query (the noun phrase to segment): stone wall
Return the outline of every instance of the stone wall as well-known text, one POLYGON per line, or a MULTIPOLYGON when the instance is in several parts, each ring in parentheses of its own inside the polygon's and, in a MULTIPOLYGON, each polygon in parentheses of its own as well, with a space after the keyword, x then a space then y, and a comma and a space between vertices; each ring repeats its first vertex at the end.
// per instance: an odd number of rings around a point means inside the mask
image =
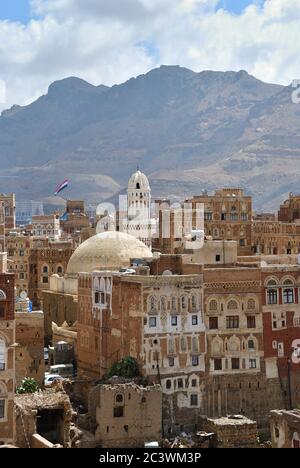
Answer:
POLYGON ((215 419, 202 419, 202 430, 209 432, 215 433, 217 437, 217 448, 258 448, 258 441, 257 439, 258 435, 256 422, 241 416, 238 419, 226 417, 215 419))
POLYGON ((100 443, 102 447, 143 447, 145 442, 157 441, 160 442, 162 437, 162 415, 161 411, 162 405, 162 396, 161 387, 158 385, 150 387, 141 387, 134 384, 118 384, 114 385, 100 385, 96 387, 91 391, 89 405, 89 410, 94 414, 96 408, 95 416, 97 425, 96 434, 96 440, 100 443))

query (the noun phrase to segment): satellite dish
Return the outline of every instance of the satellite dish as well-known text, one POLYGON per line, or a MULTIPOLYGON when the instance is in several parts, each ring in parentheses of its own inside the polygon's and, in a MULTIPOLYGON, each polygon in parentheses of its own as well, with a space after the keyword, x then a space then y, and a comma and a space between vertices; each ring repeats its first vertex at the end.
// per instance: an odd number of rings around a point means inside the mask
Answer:
POLYGON ((27 292, 25 291, 21 291, 20 296, 20 297, 22 300, 26 300, 27 298, 27 292))

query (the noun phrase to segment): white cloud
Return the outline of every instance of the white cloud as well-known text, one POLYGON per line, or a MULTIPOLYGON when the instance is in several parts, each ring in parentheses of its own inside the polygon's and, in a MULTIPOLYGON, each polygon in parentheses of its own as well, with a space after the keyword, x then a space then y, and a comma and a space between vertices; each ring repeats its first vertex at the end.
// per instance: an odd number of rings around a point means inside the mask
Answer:
POLYGON ((0 80, 0 104, 6 102, 6 83, 2 80, 0 80))
POLYGON ((109 0, 32 0, 32 9, 40 17, 25 25, 0 20, 0 80, 6 91, 2 97, 5 101, 0 108, 8 107, 15 103, 26 104, 45 92, 52 81, 71 75, 80 77, 95 84, 108 84, 119 83, 161 64, 178 64, 200 71, 204 69, 225 70, 245 69, 262 80, 287 84, 299 77, 298 33, 300 24, 300 0, 267 0, 262 8, 254 5, 247 8, 241 16, 233 15, 221 9, 215 10, 218 0, 109 0), (142 47, 141 44, 151 44, 151 47, 142 47), (155 49, 155 54, 151 55, 151 49, 155 49))

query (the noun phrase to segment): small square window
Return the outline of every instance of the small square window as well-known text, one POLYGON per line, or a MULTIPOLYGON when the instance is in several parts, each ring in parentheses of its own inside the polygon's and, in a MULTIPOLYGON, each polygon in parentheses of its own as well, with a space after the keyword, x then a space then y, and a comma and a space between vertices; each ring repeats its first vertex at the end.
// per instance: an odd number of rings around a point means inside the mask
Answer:
POLYGON ((169 367, 174 367, 175 363, 175 359, 172 357, 170 357, 169 360, 169 367))
POLYGON ((192 355, 192 366, 198 366, 199 364, 199 357, 194 355, 193 357, 192 355))
POLYGON ((214 370, 217 371, 222 370, 222 359, 214 359, 214 370))
POLYGON ((183 380, 182 379, 178 379, 178 388, 183 388, 183 380))
POLYGON ((177 326, 178 322, 178 317, 176 315, 172 315, 174 316, 171 316, 171 325, 173 326, 177 326))
POLYGON ((214 329, 218 329, 218 317, 210 317, 209 320, 209 328, 210 330, 214 329))
POLYGON ((114 408, 114 418, 120 418, 124 416, 124 407, 122 406, 118 406, 114 408))
POLYGON ((220 262, 221 260, 221 255, 217 254, 219 255, 216 255, 216 262, 220 262))
POLYGON ((249 362, 249 368, 252 369, 256 369, 257 365, 256 364, 256 359, 250 359, 249 362))
POLYGON ((155 328, 157 325, 157 321, 156 317, 150 317, 149 320, 149 327, 151 328, 155 328))
POLYGON ((194 326, 198 325, 198 317, 197 315, 193 315, 192 318, 192 325, 194 326))
POLYGON ((255 329, 256 327, 256 320, 255 316, 248 316, 247 319, 247 328, 250 329, 255 329))
POLYGON ((192 387, 196 387, 197 385, 197 381, 198 380, 194 379, 192 381, 192 387))
POLYGON ((198 406, 198 395, 196 394, 192 394, 190 400, 191 407, 192 406, 198 406))
POLYGON ((241 369, 240 368, 240 362, 239 358, 232 358, 231 361, 232 365, 232 369, 235 370, 241 369))

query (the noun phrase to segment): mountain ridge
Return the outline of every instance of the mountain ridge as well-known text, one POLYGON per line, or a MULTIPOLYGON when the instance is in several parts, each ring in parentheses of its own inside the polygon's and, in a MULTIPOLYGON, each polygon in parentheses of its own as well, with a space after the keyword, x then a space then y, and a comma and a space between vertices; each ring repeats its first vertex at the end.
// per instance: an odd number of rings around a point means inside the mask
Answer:
POLYGON ((0 118, 0 155, 3 175, 0 192, 15 191, 18 198, 48 201, 57 182, 64 176, 72 180, 68 196, 96 203, 112 197, 124 188, 137 163, 150 177, 154 196, 184 197, 203 190, 232 185, 242 187, 254 197, 257 209, 270 209, 299 185, 300 173, 300 107, 291 102, 292 88, 262 82, 244 70, 221 72, 207 70, 197 73, 186 68, 165 65, 118 85, 109 86, 101 85, 95 86, 77 77, 70 77, 51 83, 46 94, 27 106, 15 106, 3 112, 0 118))

